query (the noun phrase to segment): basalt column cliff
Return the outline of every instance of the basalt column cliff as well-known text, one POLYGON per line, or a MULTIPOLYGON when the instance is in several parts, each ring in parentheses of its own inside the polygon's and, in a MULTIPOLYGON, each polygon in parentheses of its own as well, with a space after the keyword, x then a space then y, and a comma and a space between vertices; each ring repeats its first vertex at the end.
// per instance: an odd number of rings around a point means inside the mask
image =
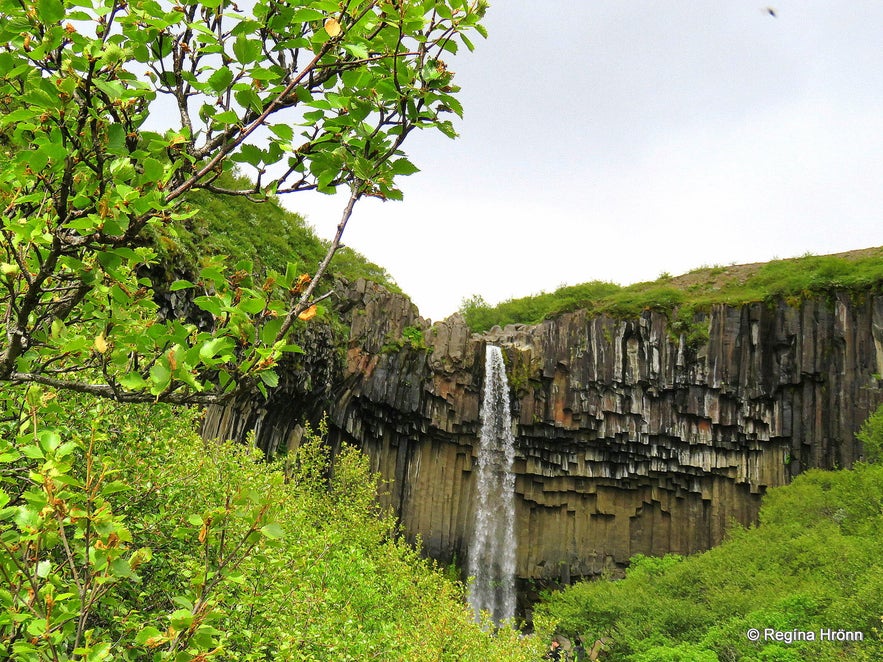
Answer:
MULTIPOLYGON (((474 336, 457 315, 430 328, 406 299, 361 281, 351 289, 346 307, 351 331, 343 374, 332 375, 321 403, 328 410, 333 441, 359 444, 388 483, 381 500, 395 508, 408 535, 420 536, 428 554, 441 560, 465 559, 471 519, 474 461, 477 454, 485 344, 502 346, 509 378, 516 438, 516 486, 517 576, 562 580, 596 574, 637 554, 692 553, 720 542, 729 523, 754 521, 763 491, 810 467, 849 467, 862 453, 853 433, 883 398, 883 296, 852 297, 839 293, 790 305, 785 302, 716 307, 693 323, 708 331, 708 340, 693 346, 671 332, 666 314, 647 310, 639 318, 622 320, 575 311, 535 326, 518 326, 474 336)), ((230 436, 243 429, 243 420, 261 427, 257 442, 268 450, 296 442, 300 427, 279 393, 270 403, 208 413, 205 435, 230 436)))

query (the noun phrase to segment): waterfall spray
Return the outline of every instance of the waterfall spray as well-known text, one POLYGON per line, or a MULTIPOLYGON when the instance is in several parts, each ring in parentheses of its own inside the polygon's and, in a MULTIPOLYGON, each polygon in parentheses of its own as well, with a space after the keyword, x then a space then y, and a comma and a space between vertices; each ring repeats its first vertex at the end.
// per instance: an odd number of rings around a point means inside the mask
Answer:
POLYGON ((514 493, 515 477, 512 470, 514 459, 514 442, 509 404, 509 391, 502 352, 499 347, 488 345, 486 349, 485 382, 480 414, 481 422, 481 437, 475 472, 475 488, 476 502, 472 537, 468 555, 468 573, 473 578, 469 592, 469 602, 477 618, 482 611, 488 611, 496 624, 515 616, 515 566, 516 554, 514 493))

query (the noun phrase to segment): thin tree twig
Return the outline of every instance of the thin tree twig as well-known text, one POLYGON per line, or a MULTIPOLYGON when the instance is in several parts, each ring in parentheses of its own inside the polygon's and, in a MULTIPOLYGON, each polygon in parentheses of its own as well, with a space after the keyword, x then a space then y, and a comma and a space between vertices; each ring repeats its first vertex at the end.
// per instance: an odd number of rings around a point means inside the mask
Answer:
POLYGON ((290 309, 280 329, 275 338, 275 342, 282 340, 290 329, 296 317, 309 307, 312 295, 320 279, 327 269, 333 257, 340 245, 343 233, 352 214, 355 204, 363 196, 362 184, 361 180, 356 180, 351 185, 351 192, 350 197, 345 207, 334 237, 330 246, 312 279, 295 306, 290 309))

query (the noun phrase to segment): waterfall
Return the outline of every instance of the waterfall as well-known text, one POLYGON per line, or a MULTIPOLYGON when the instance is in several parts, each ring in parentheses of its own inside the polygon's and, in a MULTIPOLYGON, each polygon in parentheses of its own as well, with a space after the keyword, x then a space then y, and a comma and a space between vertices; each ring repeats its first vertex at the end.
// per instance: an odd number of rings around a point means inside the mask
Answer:
POLYGON ((476 501, 473 530, 468 555, 468 574, 473 578, 469 591, 469 602, 477 618, 481 611, 488 611, 496 624, 515 616, 515 570, 516 554, 514 493, 515 477, 512 470, 514 459, 514 442, 509 401, 509 391, 502 352, 499 347, 488 345, 486 350, 484 391, 480 410, 481 426, 480 445, 474 473, 476 501))

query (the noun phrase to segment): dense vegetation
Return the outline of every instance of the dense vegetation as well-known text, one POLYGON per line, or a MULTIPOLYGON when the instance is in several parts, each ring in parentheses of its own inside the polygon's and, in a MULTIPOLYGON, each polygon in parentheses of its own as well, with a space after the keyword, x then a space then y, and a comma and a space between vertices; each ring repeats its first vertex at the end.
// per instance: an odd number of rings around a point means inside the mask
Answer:
POLYGON ((162 405, 122 405, 30 387, 17 420, 5 424, 0 449, 0 658, 26 660, 451 660, 535 660, 537 642, 505 627, 497 636, 475 624, 463 600, 462 589, 400 539, 393 518, 373 505, 376 482, 358 451, 345 449, 331 468, 320 436, 308 433, 299 448, 271 466, 244 446, 202 441, 196 433, 201 411, 162 405))
MULTIPOLYGON (((624 580, 582 583, 550 596, 536 611, 557 621, 561 632, 591 642, 605 637, 611 661, 646 662, 711 662, 722 661, 771 662, 850 660, 867 661, 883 659, 883 465, 859 464, 853 470, 833 472, 813 470, 798 477, 791 485, 773 489, 765 496, 757 528, 734 528, 725 544, 708 552, 685 558, 674 554, 661 558, 634 557, 624 580), (821 639, 826 630, 845 633, 862 632, 863 641, 831 641, 821 639), (800 640, 795 632, 813 632, 815 641, 800 640), (757 628, 759 641, 751 641, 749 629, 757 628)), ((883 441, 883 407, 865 428, 864 435, 875 437, 878 449, 883 441)))
POLYGON ((645 309, 661 310, 670 313, 679 312, 678 317, 689 321, 695 311, 707 310, 711 305, 719 303, 735 305, 779 298, 796 299, 823 294, 836 290, 862 292, 879 289, 883 283, 883 249, 878 248, 835 255, 802 257, 759 264, 705 267, 679 277, 664 275, 654 281, 625 286, 599 281, 560 288, 553 292, 509 300, 491 307, 479 295, 464 300, 460 310, 473 332, 485 331, 495 325, 518 324, 533 324, 562 313, 582 309, 595 313, 623 317, 637 316, 645 309))

